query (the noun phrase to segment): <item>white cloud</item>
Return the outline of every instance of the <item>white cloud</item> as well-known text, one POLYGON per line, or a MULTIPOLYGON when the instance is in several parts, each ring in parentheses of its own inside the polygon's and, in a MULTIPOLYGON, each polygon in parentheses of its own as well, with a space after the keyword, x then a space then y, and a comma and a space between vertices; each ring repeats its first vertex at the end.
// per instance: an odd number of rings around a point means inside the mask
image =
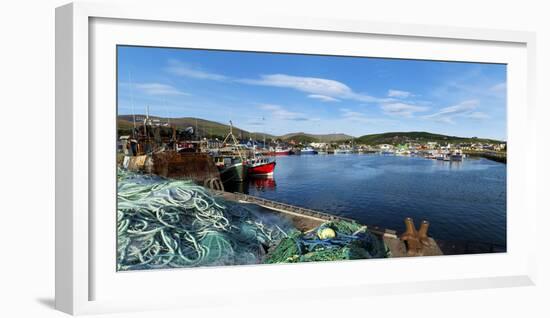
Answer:
POLYGON ((448 123, 454 123, 453 118, 460 116, 467 117, 472 114, 479 104, 479 100, 468 100, 455 105, 443 108, 439 111, 433 114, 427 115, 423 117, 425 118, 443 122, 448 123))
POLYGON ((359 117, 365 117, 365 115, 364 114, 359 112, 353 111, 347 108, 341 108, 340 110, 342 114, 342 117, 348 118, 359 117))
POLYGON ((246 122, 247 125, 256 127, 265 126, 265 123, 260 121, 255 121, 254 120, 246 122))
POLYGON ((344 108, 340 108, 341 115, 345 120, 350 121, 351 121, 363 124, 371 124, 383 122, 390 122, 380 119, 376 118, 372 118, 363 113, 351 110, 352 109, 344 108))
POLYGON ((189 95, 189 94, 181 91, 174 87, 170 85, 158 83, 137 83, 139 84, 134 84, 135 88, 149 95, 189 95))
POLYGON ((270 86, 279 87, 290 88, 308 93, 329 96, 339 96, 352 94, 352 90, 346 85, 340 82, 328 79, 309 77, 302 77, 283 74, 273 74, 269 75, 262 75, 260 80, 242 80, 242 82, 250 84, 270 86))
POLYGON ((473 112, 469 114, 468 113, 467 117, 473 119, 485 119, 489 118, 489 115, 485 114, 487 113, 479 112, 473 112))
POLYGON ((312 119, 302 113, 292 112, 287 110, 283 107, 278 105, 270 104, 260 104, 260 109, 270 112, 273 118, 281 120, 302 121, 307 121, 312 119))
POLYGON ((423 112, 428 110, 428 107, 412 105, 398 102, 399 103, 389 103, 380 105, 385 114, 393 115, 407 117, 411 117, 417 112, 423 112))
POLYGON ((388 97, 403 98, 407 98, 413 96, 413 94, 407 91, 397 90, 393 89, 389 89, 387 95, 388 97))
POLYGON ((502 82, 494 85, 490 88, 491 91, 496 92, 502 92, 506 90, 507 86, 506 82, 502 82))
POLYGON ((283 74, 260 75, 260 79, 241 79, 236 81, 246 84, 268 86, 285 88, 289 88, 310 94, 311 95, 320 95, 337 99, 350 99, 365 102, 389 102, 394 101, 393 99, 383 98, 379 98, 368 95, 355 92, 348 86, 341 82, 329 79, 310 77, 295 76, 283 74))
POLYGON ((323 102, 339 102, 340 100, 336 98, 328 96, 315 94, 311 94, 306 97, 319 100, 323 102))
POLYGON ((168 63, 169 64, 166 70, 171 73, 175 75, 193 78, 200 79, 212 80, 221 81, 230 79, 227 76, 219 74, 208 72, 191 66, 183 63, 177 60, 169 60, 168 63))
MULTIPOLYGON (((323 78, 296 76, 284 74, 274 74, 262 75, 257 79, 235 78, 220 74, 205 71, 197 67, 193 67, 178 60, 168 60, 168 66, 165 70, 175 75, 199 79, 222 81, 229 81, 246 84, 267 86, 294 89, 308 94, 307 97, 320 100, 324 102, 335 102, 344 99, 352 100, 369 103, 387 103, 397 101, 393 98, 380 98, 353 91, 350 87, 343 83, 335 80, 323 78)), ((395 90, 389 90, 401 97, 413 95, 408 92, 395 90)))

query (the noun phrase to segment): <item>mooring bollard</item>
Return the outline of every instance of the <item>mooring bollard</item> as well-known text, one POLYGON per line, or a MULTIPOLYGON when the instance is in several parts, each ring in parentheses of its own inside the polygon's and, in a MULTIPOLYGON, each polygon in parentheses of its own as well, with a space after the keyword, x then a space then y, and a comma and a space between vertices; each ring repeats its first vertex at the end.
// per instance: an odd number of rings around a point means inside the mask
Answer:
POLYGON ((406 242, 407 251, 407 255, 412 256, 418 256, 423 255, 423 246, 429 246, 430 242, 427 233, 429 226, 429 221, 423 220, 418 231, 416 229, 412 218, 408 217, 404 220, 405 224, 405 232, 401 235, 400 239, 406 242))
POLYGON ((418 237, 421 243, 425 246, 429 246, 430 244, 427 234, 429 226, 429 222, 425 220, 423 220, 420 226, 420 228, 418 232, 418 237))

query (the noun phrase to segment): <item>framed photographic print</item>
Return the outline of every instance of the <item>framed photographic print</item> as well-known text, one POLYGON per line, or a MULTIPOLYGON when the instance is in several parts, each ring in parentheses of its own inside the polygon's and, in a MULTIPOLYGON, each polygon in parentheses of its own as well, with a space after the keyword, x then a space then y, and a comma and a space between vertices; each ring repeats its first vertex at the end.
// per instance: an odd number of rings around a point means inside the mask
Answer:
POLYGON ((56 308, 74 314, 167 307, 208 305, 221 294, 228 304, 267 295, 277 303, 293 297, 308 298, 303 288, 338 291, 340 296, 386 294, 398 290, 444 290, 532 284, 533 257, 527 234, 534 231, 534 194, 527 190, 535 185, 533 130, 528 127, 533 115, 531 84, 534 64, 532 33, 372 23, 358 21, 302 20, 286 17, 208 16, 168 7, 152 12, 141 6, 123 9, 107 5, 70 4, 56 10, 56 308), (167 292, 152 299, 141 290, 161 288, 167 292))

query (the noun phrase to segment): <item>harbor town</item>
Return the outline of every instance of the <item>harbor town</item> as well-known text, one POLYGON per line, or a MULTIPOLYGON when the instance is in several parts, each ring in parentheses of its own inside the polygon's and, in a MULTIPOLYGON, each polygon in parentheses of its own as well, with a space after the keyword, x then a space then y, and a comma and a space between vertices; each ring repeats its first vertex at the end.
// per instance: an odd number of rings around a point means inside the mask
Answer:
MULTIPOLYGON (((267 138, 263 133, 235 132, 231 120, 227 126, 226 136, 201 135, 201 128, 197 125, 179 129, 170 124, 170 119, 138 115, 133 117, 132 134, 120 135, 118 142, 119 157, 124 168, 132 167, 137 170, 136 162, 141 163, 140 168, 150 173, 159 170, 155 166, 153 157, 162 162, 166 177, 173 176, 167 171, 176 170, 180 172, 186 169, 185 167, 176 167, 174 163, 165 162, 160 158, 171 157, 179 163, 176 155, 203 158, 212 166, 216 166, 219 178, 216 173, 211 174, 223 184, 245 181, 249 177, 268 177, 274 174, 277 156, 308 155, 370 154, 420 157, 433 160, 461 162, 468 156, 481 157, 500 162, 506 163, 506 142, 494 140, 479 140, 475 137, 465 138, 418 132, 387 133, 325 142, 304 133, 296 133, 284 138, 272 136, 267 138)), ((194 177, 199 181, 204 181, 202 177, 194 177)), ((187 175, 183 173, 180 177, 187 175)))
POLYGON ((344 261, 507 252, 507 65, 497 64, 325 55, 117 45, 116 97, 117 271, 196 267, 344 261))
MULTIPOLYGON (((286 168, 292 158, 334 157, 332 170, 353 158, 379 158, 386 160, 391 157, 439 162, 443 165, 462 165, 465 161, 482 158, 501 164, 506 163, 506 142, 416 132, 380 134, 326 141, 330 136, 317 137, 303 133, 292 134, 285 137, 267 136, 263 133, 252 133, 241 130, 231 120, 226 124, 202 121, 225 131, 225 135, 215 136, 198 124, 198 119, 188 118, 184 121, 195 125, 176 125, 177 119, 140 115, 120 117, 117 160, 122 195, 128 180, 152 176, 155 185, 183 180, 201 189, 200 193, 210 198, 213 206, 219 201, 253 208, 253 215, 263 221, 253 223, 263 231, 269 226, 273 227, 259 248, 260 252, 252 263, 268 263, 370 258, 375 257, 395 257, 497 252, 505 250, 504 246, 492 242, 468 241, 460 237, 433 238, 428 234, 429 220, 415 220, 404 210, 401 227, 390 229, 384 224, 376 224, 325 209, 316 209, 303 202, 283 196, 267 198, 261 194, 277 187, 278 171, 286 168), (295 234, 299 242, 308 243, 298 250, 287 251, 289 240, 296 241, 295 234), (363 247, 351 254, 348 248, 359 241, 370 249, 363 247), (288 236, 287 231, 298 233, 288 236)), ((120 270, 154 268, 141 263, 144 256, 128 261, 126 249, 121 259, 120 270)), ((217 261, 174 263, 170 266, 183 266, 248 264, 240 260, 217 261)), ((120 243, 125 249, 132 245, 128 243, 127 232, 121 231, 118 236, 125 238, 120 243)), ((126 216, 121 219, 127 231, 131 223, 126 216)), ((311 166, 315 165, 313 161, 308 161, 311 166)))

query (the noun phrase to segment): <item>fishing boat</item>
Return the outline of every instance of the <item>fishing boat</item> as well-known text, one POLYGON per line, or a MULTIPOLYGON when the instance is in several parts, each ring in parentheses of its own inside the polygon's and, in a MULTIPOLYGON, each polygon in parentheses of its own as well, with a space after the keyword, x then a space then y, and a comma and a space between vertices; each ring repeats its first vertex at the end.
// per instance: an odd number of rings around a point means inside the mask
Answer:
POLYGON ((223 183, 236 182, 242 182, 247 179, 248 171, 247 161, 246 160, 241 147, 237 139, 232 132, 232 121, 230 121, 230 129, 228 134, 223 141, 224 148, 231 149, 231 153, 226 154, 222 152, 214 158, 215 163, 219 170, 221 179, 223 183))
POLYGON ((275 151, 275 155, 279 156, 284 155, 288 155, 290 154, 290 150, 291 149, 287 148, 276 147, 275 151))
POLYGON ((299 155, 301 154, 301 150, 298 148, 292 148, 290 151, 289 155, 299 155))
POLYGON ((302 149, 301 148, 300 154, 304 155, 311 154, 317 154, 318 152, 314 149, 313 148, 308 146, 309 147, 306 147, 302 149))
POLYGON ((334 149, 334 154, 349 154, 350 152, 350 150, 346 148, 340 148, 342 147, 334 149))
POLYGON ((248 173, 248 169, 244 162, 238 157, 221 156, 219 157, 215 157, 214 161, 219 170, 220 176, 223 183, 232 182, 243 182, 247 177, 248 173))
MULTIPOLYGON (((263 156, 261 152, 257 151, 253 151, 252 157, 246 161, 247 172, 249 176, 255 177, 264 176, 272 176, 275 168, 276 163, 274 159, 264 156, 263 156)), ((254 143, 252 148, 256 149, 256 145, 254 143)))
POLYGON ((278 146, 273 150, 272 150, 270 154, 277 156, 283 156, 290 155, 291 149, 289 148, 283 148, 278 146))
POLYGON ((247 163, 248 175, 253 176, 272 176, 276 165, 275 159, 264 157, 256 157, 256 158, 248 160, 247 163))
POLYGON ((464 154, 459 150, 458 150, 453 153, 449 155, 451 161, 462 161, 464 157, 464 154))

